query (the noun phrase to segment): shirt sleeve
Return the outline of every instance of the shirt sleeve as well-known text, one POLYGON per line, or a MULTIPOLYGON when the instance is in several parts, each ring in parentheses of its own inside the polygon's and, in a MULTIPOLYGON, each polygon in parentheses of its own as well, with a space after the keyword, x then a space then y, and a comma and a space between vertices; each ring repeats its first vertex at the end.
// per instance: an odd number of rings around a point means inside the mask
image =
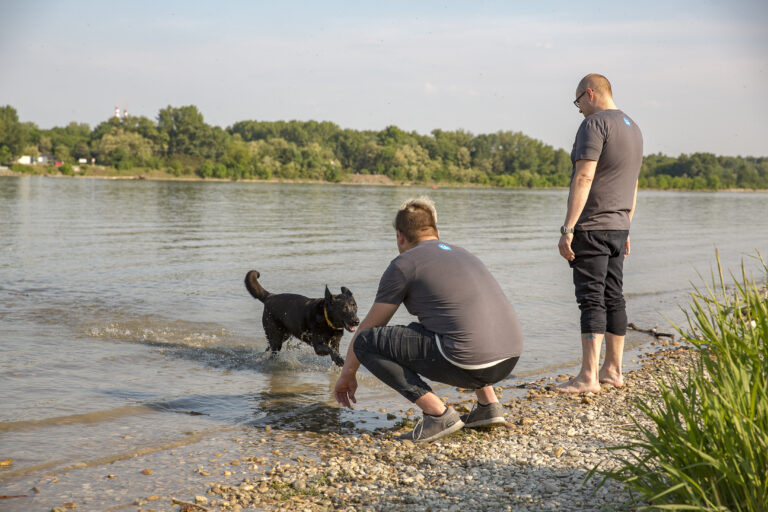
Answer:
POLYGON ((398 305, 402 303, 406 295, 408 282, 406 277, 403 272, 397 264, 397 258, 390 263, 390 264, 381 277, 376 297, 374 302, 398 305))
POLYGON ((572 156, 572 160, 575 162, 579 160, 587 160, 598 161, 603 149, 605 138, 605 132, 604 127, 595 116, 591 116, 582 122, 577 133, 572 156))

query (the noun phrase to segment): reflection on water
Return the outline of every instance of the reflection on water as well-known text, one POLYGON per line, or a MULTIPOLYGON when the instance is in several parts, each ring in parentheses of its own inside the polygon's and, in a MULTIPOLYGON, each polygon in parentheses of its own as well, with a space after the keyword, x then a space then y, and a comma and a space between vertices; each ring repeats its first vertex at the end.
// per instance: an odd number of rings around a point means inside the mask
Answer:
MULTIPOLYGON (((353 290, 363 318, 373 300, 380 275, 397 252, 391 222, 394 210, 407 197, 427 192, 437 201, 442 237, 477 254, 491 270, 517 310, 523 326, 526 346, 515 375, 528 376, 577 364, 579 355, 578 316, 569 269, 556 250, 567 194, 566 190, 534 191, 399 188, 271 184, 161 182, 31 178, 0 178, 0 382, 0 451, 22 468, 56 459, 67 463, 90 454, 119 451, 196 431, 238 425, 332 432, 392 426, 380 409, 395 412, 410 406, 364 371, 359 375, 358 408, 352 412, 338 408, 330 395, 339 369, 296 340, 275 357, 268 353, 261 323, 261 305, 246 292, 242 282, 247 270, 257 269, 267 290, 321 297, 325 286, 353 290)), ((644 328, 682 318, 679 309, 699 271, 707 275, 712 265, 715 246, 730 269, 757 248, 767 255, 768 210, 765 194, 691 194, 641 191, 632 232, 632 251, 624 270, 630 321, 644 328)), ((630 333, 628 348, 648 342, 647 336, 630 333)), ((406 324, 412 320, 402 307, 393 321, 406 324)), ((345 334, 340 348, 343 353, 351 335, 345 334)), ((455 390, 438 387, 442 396, 455 390)))

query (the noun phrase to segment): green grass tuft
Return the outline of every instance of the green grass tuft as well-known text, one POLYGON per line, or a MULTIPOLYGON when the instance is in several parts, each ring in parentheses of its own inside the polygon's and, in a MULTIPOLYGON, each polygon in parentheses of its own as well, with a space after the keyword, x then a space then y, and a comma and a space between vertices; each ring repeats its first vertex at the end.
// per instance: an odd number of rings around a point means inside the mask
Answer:
MULTIPOLYGON (((694 367, 683 374, 673 371, 665 381, 658 380, 659 392, 639 397, 636 404, 641 414, 632 418, 638 431, 638 440, 614 449, 621 467, 611 471, 592 470, 590 476, 600 472, 604 477, 620 481, 639 494, 647 505, 641 509, 768 512, 768 345, 765 340, 768 329, 768 299, 765 291, 748 279, 742 263, 741 282, 736 280, 735 292, 729 293, 725 285, 721 263, 717 254, 719 284, 713 275, 712 285, 693 292, 690 307, 686 314, 690 329, 678 329, 681 335, 698 349, 694 367)), ((768 278, 768 267, 758 252, 758 256, 768 278)))

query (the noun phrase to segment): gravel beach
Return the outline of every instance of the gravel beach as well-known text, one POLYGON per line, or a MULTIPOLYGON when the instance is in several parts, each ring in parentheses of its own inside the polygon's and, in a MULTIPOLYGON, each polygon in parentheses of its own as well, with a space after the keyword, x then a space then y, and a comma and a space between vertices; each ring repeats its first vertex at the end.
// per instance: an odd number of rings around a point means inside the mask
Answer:
MULTIPOLYGON (((498 389, 502 394, 508 426, 485 431, 465 430, 427 445, 393 439, 401 431, 406 431, 419 414, 411 409, 397 422, 403 429, 346 435, 280 431, 267 427, 246 439, 229 438, 230 447, 194 467, 193 472, 206 480, 198 487, 171 495, 139 497, 130 505, 116 506, 108 510, 131 509, 141 511, 199 510, 370 511, 414 510, 437 511, 632 510, 629 492, 613 480, 600 487, 600 476, 585 481, 587 473, 598 464, 608 469, 613 464, 608 447, 619 445, 632 438, 633 426, 627 414, 634 411, 632 401, 643 393, 653 393, 656 378, 663 378, 673 369, 681 370, 693 364, 694 350, 680 345, 643 355, 640 368, 626 373, 624 386, 620 389, 605 387, 601 393, 582 396, 561 395, 552 389, 565 375, 526 382, 515 391, 498 389)), ((471 407, 472 399, 453 403, 459 411, 471 407)), ((53 511, 66 510, 64 504, 53 511)))

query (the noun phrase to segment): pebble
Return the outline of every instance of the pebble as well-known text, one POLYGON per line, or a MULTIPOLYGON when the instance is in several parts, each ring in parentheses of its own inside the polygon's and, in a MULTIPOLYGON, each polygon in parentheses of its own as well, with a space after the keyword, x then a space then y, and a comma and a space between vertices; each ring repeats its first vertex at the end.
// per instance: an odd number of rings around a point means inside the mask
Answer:
POLYGON ((546 481, 541 484, 541 488, 544 493, 552 493, 557 491, 558 487, 552 483, 547 481, 546 481))

